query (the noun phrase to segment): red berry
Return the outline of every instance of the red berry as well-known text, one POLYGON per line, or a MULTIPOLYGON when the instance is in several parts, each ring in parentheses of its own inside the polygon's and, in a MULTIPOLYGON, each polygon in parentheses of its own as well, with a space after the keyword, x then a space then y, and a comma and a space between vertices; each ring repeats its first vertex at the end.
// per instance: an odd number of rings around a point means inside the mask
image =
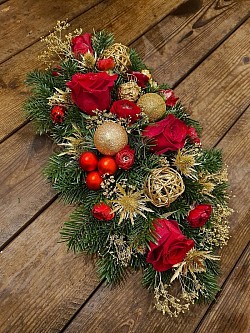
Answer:
POLYGON ((101 188, 101 184, 103 180, 100 173, 97 171, 93 171, 89 172, 86 178, 86 183, 87 187, 91 190, 95 190, 96 191, 100 189, 101 188))
POLYGON ((92 171, 97 169, 98 162, 98 158, 97 158, 96 154, 95 154, 91 152, 85 152, 81 154, 79 160, 79 164, 82 169, 86 171, 92 171))
POLYGON ((54 106, 51 111, 50 115, 53 122, 56 123, 62 123, 64 119, 65 113, 65 108, 61 106, 54 106))
POLYGON ((107 156, 105 156, 101 158, 98 163, 98 169, 101 174, 106 174, 111 175, 115 174, 118 168, 117 164, 114 158, 107 156))

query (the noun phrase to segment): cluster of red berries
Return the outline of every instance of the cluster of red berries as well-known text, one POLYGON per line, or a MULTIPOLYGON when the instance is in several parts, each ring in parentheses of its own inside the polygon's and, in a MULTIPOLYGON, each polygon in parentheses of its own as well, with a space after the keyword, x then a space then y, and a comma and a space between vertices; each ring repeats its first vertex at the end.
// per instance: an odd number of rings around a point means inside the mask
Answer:
POLYGON ((114 158, 110 156, 104 156, 99 159, 98 158, 96 154, 92 152, 85 152, 80 155, 79 162, 80 167, 85 171, 89 172, 88 173, 85 180, 86 182, 87 187, 92 190, 98 190, 101 188, 101 184, 103 180, 103 175, 111 175, 115 174, 118 169, 117 162, 116 164, 115 158, 114 158))

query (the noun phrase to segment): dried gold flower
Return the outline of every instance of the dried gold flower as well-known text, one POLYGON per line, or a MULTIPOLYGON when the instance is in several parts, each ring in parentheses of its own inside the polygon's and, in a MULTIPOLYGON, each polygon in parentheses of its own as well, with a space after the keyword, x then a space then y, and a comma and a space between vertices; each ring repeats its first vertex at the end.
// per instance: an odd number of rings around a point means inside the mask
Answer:
POLYGON ((144 213, 143 214, 144 211, 151 212, 153 211, 150 208, 146 207, 146 202, 150 200, 146 199, 142 191, 138 191, 134 188, 130 189, 126 192, 124 188, 119 184, 117 184, 117 195, 116 199, 111 201, 112 204, 114 208, 113 209, 113 213, 117 212, 120 216, 119 223, 120 224, 123 220, 130 219, 130 220, 133 226, 134 222, 134 218, 138 215, 140 215, 146 219, 146 217, 144 213))
POLYGON ((173 161, 173 165, 177 167, 178 171, 179 171, 184 175, 191 178, 197 178, 196 175, 195 176, 196 170, 194 168, 195 165, 197 165, 195 158, 196 155, 193 151, 192 153, 179 150, 176 156, 173 161))
POLYGON ((64 143, 59 144, 59 146, 61 146, 66 150, 59 154, 61 155, 70 155, 74 157, 74 158, 78 158, 82 152, 88 149, 92 148, 91 143, 86 141, 86 140, 83 136, 80 129, 74 124, 72 124, 73 129, 74 127, 74 132, 71 137, 64 137, 65 140, 68 140, 64 143))

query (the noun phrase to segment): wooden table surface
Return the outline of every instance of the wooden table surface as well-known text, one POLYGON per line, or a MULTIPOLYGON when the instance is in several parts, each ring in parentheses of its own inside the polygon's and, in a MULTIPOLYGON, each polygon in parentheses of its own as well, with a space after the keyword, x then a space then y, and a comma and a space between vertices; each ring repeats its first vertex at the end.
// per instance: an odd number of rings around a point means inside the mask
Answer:
POLYGON ((249 284, 247 280, 249 272, 248 251, 250 221, 249 210, 250 203, 249 176, 250 155, 249 144, 250 104, 250 22, 249 15, 250 3, 246 0, 164 0, 84 0, 0 0, 0 138, 1 142, 0 195, 1 206, 0 217, 0 333, 86 332, 109 333, 160 333, 164 332, 207 333, 238 333, 249 332, 249 284), (153 73, 156 81, 169 83, 193 117, 202 123, 204 130, 202 139, 204 146, 224 148, 224 162, 228 165, 232 192, 231 207, 235 210, 230 219, 231 227, 231 237, 227 246, 221 251, 222 259, 221 275, 219 279, 221 290, 214 303, 201 306, 192 306, 190 312, 172 320, 154 309, 151 296, 140 284, 140 273, 131 275, 123 286, 111 290, 98 280, 93 261, 90 257, 66 252, 66 244, 60 243, 59 230, 74 207, 64 206, 44 178, 42 170, 54 148, 48 137, 35 135, 33 124, 24 118, 22 106, 29 93, 24 84, 25 74, 40 65, 37 56, 43 47, 39 39, 55 26, 56 21, 67 19, 71 22, 72 28, 81 27, 87 31, 106 29, 114 33, 117 40, 137 49, 148 66, 154 69, 153 73))

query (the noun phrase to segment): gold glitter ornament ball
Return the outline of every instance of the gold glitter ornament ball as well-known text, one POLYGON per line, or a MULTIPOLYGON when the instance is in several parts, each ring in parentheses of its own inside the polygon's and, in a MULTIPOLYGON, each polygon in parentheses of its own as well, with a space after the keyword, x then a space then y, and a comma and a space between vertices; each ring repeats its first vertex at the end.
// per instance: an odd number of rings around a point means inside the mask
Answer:
POLYGON ((96 131, 94 135, 94 143, 98 151, 104 155, 108 155, 110 156, 114 155, 118 152, 128 144, 128 136, 126 130, 119 124, 114 122, 106 121, 96 129, 96 131))
POLYGON ((120 86, 118 89, 118 95, 119 99, 125 99, 134 102, 137 100, 141 91, 141 89, 136 82, 132 81, 130 81, 120 85, 120 86))
POLYGON ((148 117, 150 122, 153 122, 161 118, 164 114, 166 110, 166 107, 164 99, 159 95, 155 93, 146 93, 140 97, 137 103, 137 104, 141 109, 148 117))
POLYGON ((151 173, 147 179, 145 183, 145 193, 153 204, 157 207, 163 207, 163 206, 167 207, 173 202, 184 192, 185 188, 182 178, 179 173, 175 170, 171 168, 167 167, 163 167, 158 169, 153 169, 151 173))

